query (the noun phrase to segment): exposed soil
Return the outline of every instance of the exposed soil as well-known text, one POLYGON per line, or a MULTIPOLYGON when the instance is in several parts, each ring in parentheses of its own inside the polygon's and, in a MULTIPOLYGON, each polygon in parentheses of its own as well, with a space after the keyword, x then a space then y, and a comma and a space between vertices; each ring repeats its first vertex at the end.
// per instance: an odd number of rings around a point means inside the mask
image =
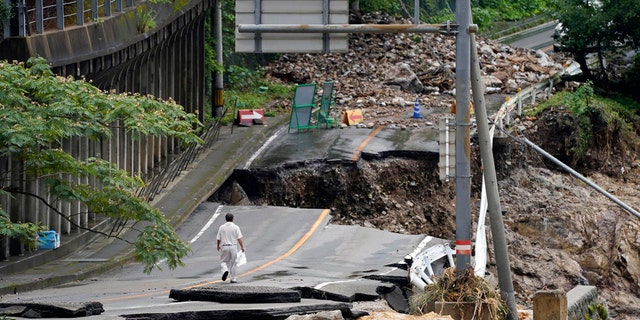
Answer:
MULTIPOLYGON (((581 180, 570 175, 531 148, 516 139, 507 139, 502 143, 495 143, 494 155, 516 297, 519 304, 531 306, 533 295, 537 290, 559 288, 567 291, 579 284, 596 285, 600 297, 606 302, 612 319, 640 319, 640 220, 581 180)), ((254 204, 320 208, 331 208, 335 223, 360 225, 408 234, 424 234, 455 240, 455 182, 443 182, 438 179, 437 154, 416 153, 327 164, 322 160, 283 165, 274 169, 256 169, 236 172, 233 178, 254 204)), ((637 156, 638 137, 610 140, 595 147, 587 157, 578 162, 573 159, 575 121, 568 112, 559 108, 549 110, 537 119, 517 119, 511 131, 514 136, 527 138, 589 179, 606 191, 636 210, 640 209, 640 161, 637 156)), ((377 125, 389 125, 389 104, 381 103, 403 94, 407 96, 416 95, 389 89, 382 82, 368 78, 368 83, 378 83, 379 88, 366 94, 357 90, 368 121, 377 125)), ((472 144, 472 215, 477 216, 481 185, 481 165, 477 144, 472 144)), ((307 68, 315 71, 322 67, 338 75, 324 57, 307 68)), ((286 57, 286 63, 299 59, 309 63, 309 54, 299 58, 286 57)), ((490 253, 489 272, 495 273, 495 261, 490 253)), ((418 48, 418 52, 438 51, 436 47, 418 48)), ((522 51, 520 56, 529 61, 532 52, 522 51)), ((345 109, 349 101, 358 100, 351 91, 352 98, 344 98, 345 109)), ((221 190, 219 197, 228 199, 229 190, 221 190)), ((425 107, 435 109, 445 107, 444 103, 425 107)), ((499 65, 495 60, 486 62, 486 67, 499 65)), ((318 76, 310 81, 323 81, 328 78, 318 76)), ((510 90, 503 85, 501 94, 508 94, 510 90)), ((446 76, 442 82, 446 87, 451 85, 446 76)), ((444 101, 440 95, 428 101, 444 101)), ((404 44, 401 37, 390 42, 404 44)), ((354 86, 342 83, 343 89, 354 86)), ((508 72, 498 67, 496 72, 508 72)))
MULTIPOLYGON (((530 306, 535 292, 542 289, 563 289, 567 291, 579 284, 597 285, 600 296, 608 303, 612 319, 634 319, 640 316, 638 282, 640 274, 640 225, 638 219, 580 180, 561 171, 554 165, 550 165, 536 152, 513 141, 497 149, 495 158, 499 177, 499 188, 516 294, 519 303, 530 306)), ((253 204, 316 208, 332 208, 333 223, 359 225, 407 234, 424 234, 447 239, 455 239, 455 183, 439 181, 436 156, 432 154, 417 153, 380 159, 363 159, 357 162, 327 163, 321 160, 287 165, 271 169, 239 170, 232 178, 242 187, 253 204)), ((633 208, 640 208, 640 170, 637 162, 634 168, 629 168, 622 179, 597 172, 589 173, 589 179, 633 208)), ((474 161, 471 204, 479 204, 480 177, 479 161, 474 161)), ((490 257, 489 272, 495 273, 495 262, 490 257)), ((478 205, 472 205, 472 215, 477 217, 478 205)), ((550 139, 557 139, 557 135, 550 135, 550 139)), ((475 149, 473 155, 477 159, 475 149)))

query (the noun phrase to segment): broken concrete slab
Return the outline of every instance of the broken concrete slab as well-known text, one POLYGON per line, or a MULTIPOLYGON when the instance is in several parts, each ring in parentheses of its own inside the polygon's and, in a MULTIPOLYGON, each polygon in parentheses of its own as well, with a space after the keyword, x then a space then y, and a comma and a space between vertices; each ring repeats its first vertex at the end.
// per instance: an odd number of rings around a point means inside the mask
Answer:
POLYGON ((170 290, 169 298, 180 301, 208 301, 224 303, 273 303, 296 302, 300 302, 301 298, 300 291, 290 289, 273 287, 257 286, 222 285, 221 286, 205 287, 193 289, 174 289, 170 290))
POLYGON ((167 320, 207 320, 211 319, 224 320, 253 320, 257 319, 268 320, 272 319, 281 320, 293 315, 300 315, 316 313, 323 311, 340 310, 344 317, 353 319, 356 315, 361 316, 362 312, 353 313, 351 310, 351 304, 343 303, 338 304, 323 304, 281 308, 268 309, 236 310, 217 310, 188 312, 170 313, 155 313, 137 314, 121 315, 124 319, 147 320, 154 320, 158 319, 167 320))
POLYGON ((342 294, 308 287, 296 287, 291 288, 300 292, 303 298, 311 299, 324 300, 328 300, 342 302, 367 301, 373 301, 379 299, 379 297, 376 293, 375 295, 364 293, 356 293, 349 295, 342 294))
POLYGON ((386 300, 390 307, 394 310, 401 313, 408 313, 409 309, 409 293, 401 288, 394 285, 390 290, 380 290, 379 294, 386 300))
POLYGON ((85 302, 83 303, 71 303, 65 304, 55 303, 51 304, 41 303, 0 303, 0 316, 9 316, 31 318, 73 318, 96 315, 102 314, 105 311, 101 302, 85 302))
POLYGON ((363 278, 371 280, 375 280, 387 283, 390 283, 399 286, 407 286, 409 283, 407 276, 382 275, 368 275, 363 277, 363 278))

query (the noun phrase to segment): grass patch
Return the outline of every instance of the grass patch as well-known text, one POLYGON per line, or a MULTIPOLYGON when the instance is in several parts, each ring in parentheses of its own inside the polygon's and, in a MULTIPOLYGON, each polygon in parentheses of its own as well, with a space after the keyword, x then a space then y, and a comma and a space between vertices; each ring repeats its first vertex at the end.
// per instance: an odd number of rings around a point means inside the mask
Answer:
POLYGON ((523 110, 523 116, 532 117, 537 117, 541 115, 545 110, 552 108, 563 108, 566 106, 564 105, 567 96, 573 94, 570 92, 562 91, 553 94, 550 98, 539 104, 532 106, 530 106, 523 110))
POLYGON ((591 83, 585 83, 572 92, 565 91, 556 93, 548 100, 531 109, 526 110, 525 116, 539 117, 545 110, 552 108, 569 110, 574 120, 575 130, 572 137, 575 143, 571 150, 575 162, 580 161, 590 154, 610 155, 615 150, 623 151, 619 154, 636 154, 639 149, 640 142, 638 138, 640 131, 640 105, 630 98, 621 96, 607 97, 596 95, 591 83))
POLYGON ((265 72, 261 69, 254 70, 235 65, 229 65, 225 71, 225 79, 224 104, 225 114, 220 120, 223 125, 227 125, 235 119, 238 110, 247 109, 259 109, 263 110, 266 117, 272 117, 284 112, 289 112, 290 101, 293 99, 294 85, 289 85, 277 82, 270 82, 265 77, 265 72))

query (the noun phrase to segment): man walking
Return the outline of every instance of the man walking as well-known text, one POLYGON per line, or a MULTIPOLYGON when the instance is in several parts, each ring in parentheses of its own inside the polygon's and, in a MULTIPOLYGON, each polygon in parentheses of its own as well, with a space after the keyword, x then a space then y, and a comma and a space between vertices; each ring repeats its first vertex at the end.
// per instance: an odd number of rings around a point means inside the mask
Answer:
POLYGON ((237 265, 236 261, 238 252, 237 245, 239 245, 242 252, 244 252, 245 248, 242 239, 242 234, 240 229, 233 221, 234 217, 232 213, 227 213, 225 216, 226 223, 220 226, 217 235, 217 249, 220 254, 221 263, 226 265, 228 269, 227 270, 223 267, 222 281, 226 281, 227 277, 230 276, 230 283, 237 283, 236 279, 237 265))

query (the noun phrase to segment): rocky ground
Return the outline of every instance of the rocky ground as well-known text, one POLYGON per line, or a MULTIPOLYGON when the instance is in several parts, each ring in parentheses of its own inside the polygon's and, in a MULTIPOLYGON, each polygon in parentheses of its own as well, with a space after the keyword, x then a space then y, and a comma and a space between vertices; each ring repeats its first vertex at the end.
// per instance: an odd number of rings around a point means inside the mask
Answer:
MULTIPOLYGON (((334 93, 338 114, 346 110, 361 109, 365 116, 365 124, 390 126, 421 127, 433 124, 438 117, 449 113, 455 98, 455 37, 441 34, 353 34, 350 40, 350 52, 343 54, 285 54, 276 62, 266 66, 268 80, 293 84, 315 83, 321 88, 323 81, 334 81, 334 93), (421 119, 406 117, 407 107, 412 107, 417 99, 422 107, 421 119)), ((493 107, 502 102, 505 96, 562 71, 566 59, 558 56, 557 61, 543 52, 511 47, 478 37, 478 55, 482 71, 482 80, 486 88, 485 92, 492 100, 489 107, 493 107)), ((365 16, 356 20, 361 23, 411 23, 408 21, 395 21, 388 17, 375 17, 365 16)), ((290 105, 288 100, 281 104, 290 105)))
MULTIPOLYGON (((495 154, 500 196, 517 299, 520 304, 531 305, 533 295, 537 290, 558 288, 568 290, 579 284, 597 285, 600 297, 608 304, 611 319, 640 319, 640 220, 580 180, 571 176, 516 139, 507 139, 507 143, 496 146, 495 154)), ((455 38, 442 35, 400 35, 353 35, 351 41, 351 52, 346 54, 307 54, 285 55, 266 68, 271 80, 292 83, 321 83, 327 80, 335 81, 336 104, 339 110, 361 108, 366 122, 371 126, 383 125, 414 130, 436 123, 438 117, 448 113, 454 100, 455 38), (407 117, 407 107, 418 98, 424 111, 421 119, 407 117)), ((455 239, 455 183, 438 180, 437 158, 425 156, 365 160, 357 165, 338 164, 327 167, 324 163, 309 164, 269 174, 272 183, 268 192, 253 201, 263 204, 332 208, 336 223, 357 224, 403 233, 424 234, 451 239, 455 239)), ((484 39, 478 39, 481 66, 489 104, 498 104, 507 96, 562 70, 566 58, 529 50, 513 48, 484 39)), ((636 210, 640 209, 640 162, 636 157, 637 149, 625 153, 593 154, 588 164, 577 164, 576 169, 602 188, 636 210)), ((519 137, 526 137, 555 156, 565 158, 572 145, 570 115, 558 108, 536 119, 519 119, 511 132, 519 137)), ((472 148, 472 203, 480 203, 480 162, 477 148, 472 148)), ((373 17, 360 17, 365 24, 375 22, 373 17)), ((491 259, 488 271, 495 272, 495 262, 491 259)), ((472 205, 473 214, 477 213, 477 206, 472 205)))

